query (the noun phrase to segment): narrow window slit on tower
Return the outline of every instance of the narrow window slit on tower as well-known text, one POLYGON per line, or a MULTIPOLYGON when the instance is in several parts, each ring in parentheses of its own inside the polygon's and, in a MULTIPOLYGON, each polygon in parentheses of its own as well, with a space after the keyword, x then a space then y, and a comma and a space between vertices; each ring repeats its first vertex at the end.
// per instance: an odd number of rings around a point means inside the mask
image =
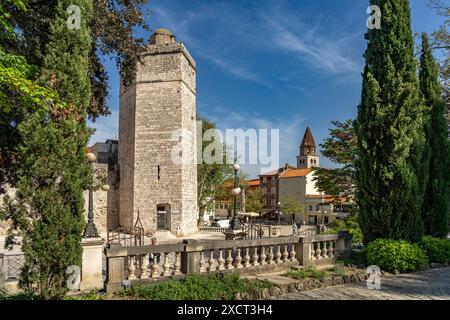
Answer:
POLYGON ((157 171, 158 175, 157 176, 159 181, 160 179, 160 174, 161 170, 160 165, 157 166, 157 171))

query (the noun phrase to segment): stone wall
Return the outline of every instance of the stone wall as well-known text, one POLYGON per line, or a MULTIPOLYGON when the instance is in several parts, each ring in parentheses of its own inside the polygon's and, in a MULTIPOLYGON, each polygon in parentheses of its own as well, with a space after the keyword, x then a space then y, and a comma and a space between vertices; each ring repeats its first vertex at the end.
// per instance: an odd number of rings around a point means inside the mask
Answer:
MULTIPOLYGON (((93 204, 94 222, 101 236, 106 237, 107 227, 116 228, 119 226, 119 199, 118 194, 119 192, 117 175, 119 174, 115 171, 108 171, 108 164, 93 163, 94 170, 106 170, 108 173, 107 183, 110 187, 109 191, 105 191, 101 189, 95 190, 93 193, 93 204)), ((85 207, 85 217, 87 222, 88 206, 88 191, 84 191, 85 207)))

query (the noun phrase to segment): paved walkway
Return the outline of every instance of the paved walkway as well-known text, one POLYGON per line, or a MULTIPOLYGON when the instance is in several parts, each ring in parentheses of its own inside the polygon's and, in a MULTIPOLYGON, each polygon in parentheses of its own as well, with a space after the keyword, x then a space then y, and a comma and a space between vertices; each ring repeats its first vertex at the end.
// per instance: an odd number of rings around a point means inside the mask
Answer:
POLYGON ((395 276, 381 276, 381 290, 371 290, 367 288, 366 282, 362 282, 318 289, 271 298, 277 300, 314 300, 318 299, 323 300, 450 300, 450 267, 444 268, 432 269, 422 272, 411 274, 406 274, 395 276))

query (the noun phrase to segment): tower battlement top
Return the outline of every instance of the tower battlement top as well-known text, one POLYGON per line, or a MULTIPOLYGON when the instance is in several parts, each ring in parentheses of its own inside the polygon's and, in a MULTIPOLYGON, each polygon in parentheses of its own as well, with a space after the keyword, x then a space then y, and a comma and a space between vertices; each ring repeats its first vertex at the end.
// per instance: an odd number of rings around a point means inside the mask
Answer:
POLYGON ((150 40, 150 44, 153 45, 163 45, 176 43, 176 39, 172 32, 170 30, 163 28, 159 28, 161 29, 157 29, 151 37, 150 40))

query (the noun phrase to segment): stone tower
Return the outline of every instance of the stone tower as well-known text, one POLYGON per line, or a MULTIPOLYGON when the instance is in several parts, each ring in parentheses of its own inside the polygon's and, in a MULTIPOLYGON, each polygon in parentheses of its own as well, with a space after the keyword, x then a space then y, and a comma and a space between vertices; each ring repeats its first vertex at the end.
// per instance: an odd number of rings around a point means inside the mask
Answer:
POLYGON ((198 215, 197 202, 196 129, 196 67, 195 62, 183 44, 176 42, 174 35, 167 29, 158 29, 152 36, 143 57, 142 62, 138 65, 135 83, 126 89, 122 87, 120 94, 119 150, 120 190, 119 196, 120 214, 120 226, 130 231, 136 222, 138 214, 146 232, 167 230, 178 236, 185 236, 196 232, 198 215), (184 145, 182 151, 178 148, 181 143, 184 145), (183 136, 179 135, 182 130, 183 136))
POLYGON ((317 147, 314 140, 313 136, 309 127, 307 127, 304 136, 300 145, 300 152, 298 157, 297 155, 297 168, 304 168, 319 167, 320 165, 319 161, 319 157, 317 153, 317 147))

